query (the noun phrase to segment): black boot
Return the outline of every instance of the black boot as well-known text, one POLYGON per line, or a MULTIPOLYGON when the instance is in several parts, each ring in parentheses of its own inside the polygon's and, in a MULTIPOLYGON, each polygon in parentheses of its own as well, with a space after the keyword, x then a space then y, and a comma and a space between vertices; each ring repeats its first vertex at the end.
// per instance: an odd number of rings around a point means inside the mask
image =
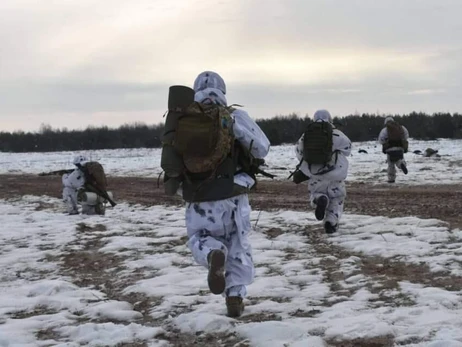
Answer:
POLYGON ((403 163, 401 163, 400 166, 401 169, 406 176, 408 174, 408 170, 405 164, 403 163))
POLYGON ((318 197, 315 201, 316 206, 315 215, 316 219, 320 221, 324 219, 326 209, 328 204, 328 200, 327 196, 323 196, 325 195, 318 197))
POLYGON ((244 307, 243 299, 240 297, 226 297, 227 314, 229 317, 236 318, 241 316, 244 310, 245 305, 244 307))
POLYGON ((210 291, 214 294, 222 294, 225 289, 225 253, 220 250, 212 250, 207 256, 209 267, 208 278, 207 278, 210 291))
POLYGON ((326 233, 328 234, 332 234, 336 232, 338 227, 338 225, 332 225, 331 222, 329 222, 327 221, 324 226, 325 230, 326 233))

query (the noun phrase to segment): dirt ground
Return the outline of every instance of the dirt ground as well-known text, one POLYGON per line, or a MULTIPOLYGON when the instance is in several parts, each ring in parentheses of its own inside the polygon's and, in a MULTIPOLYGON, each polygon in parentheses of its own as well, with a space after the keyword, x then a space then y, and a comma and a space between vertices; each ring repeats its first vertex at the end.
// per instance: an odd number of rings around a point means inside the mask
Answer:
MULTIPOLYGON (((392 217, 415 216, 423 218, 435 218, 448 222, 452 228, 462 227, 462 219, 459 215, 462 210, 462 185, 437 185, 419 186, 377 185, 351 183, 347 185, 347 198, 344 212, 369 215, 379 215, 392 217)), ((260 181, 254 193, 250 195, 251 205, 254 210, 271 210, 278 209, 307 210, 311 208, 307 200, 308 192, 305 184, 296 185, 288 181, 260 181)), ((119 177, 108 177, 109 189, 113 191, 116 200, 146 205, 167 204, 172 205, 182 205, 181 197, 169 197, 164 194, 162 182, 159 187, 156 178, 119 177)), ((46 195, 54 197, 61 197, 61 181, 59 176, 40 176, 0 175, 0 198, 7 198, 23 195, 46 195)))
MULTIPOLYGON (((411 305, 411 298, 390 296, 390 290, 397 290, 400 280, 459 292, 462 288, 462 277, 457 277, 445 272, 432 272, 427 265, 405 263, 398 260, 363 255, 331 244, 320 227, 307 225, 305 230, 292 230, 306 235, 306 243, 313 246, 319 255, 326 255, 319 265, 325 274, 325 283, 329 284, 331 291, 339 297, 351 297, 357 288, 346 289, 339 284, 345 279, 344 274, 339 270, 341 262, 352 257, 359 259, 357 274, 364 274, 373 280, 367 289, 379 296, 380 305, 402 306, 411 305)), ((345 212, 349 213, 395 217, 416 216, 423 218, 435 218, 448 222, 452 228, 462 227, 462 219, 458 216, 462 208, 462 185, 407 186, 395 185, 377 185, 348 183, 345 212)), ((120 272, 120 263, 124 260, 120 256, 99 252, 101 245, 100 236, 96 234, 91 237, 93 231, 104 230, 105 226, 97 224, 92 228, 82 223, 77 226, 78 235, 84 235, 83 240, 76 239, 84 247, 70 247, 69 251, 61 258, 63 274, 72 278, 74 283, 79 286, 92 286, 104 292, 109 299, 128 301, 143 314, 142 323, 146 325, 160 325, 149 314, 149 308, 157 303, 158 298, 139 296, 123 296, 123 289, 140 278, 153 275, 148 271, 134 272, 130 277, 121 279, 113 274, 120 272), (95 259, 99 265, 95 269, 95 259)), ((255 192, 250 195, 251 205, 254 210, 310 210, 307 198, 308 194, 306 185, 295 185, 291 182, 271 181, 260 182, 255 192)), ((158 187, 156 178, 108 177, 109 189, 115 194, 115 200, 136 204, 151 205, 163 204, 183 206, 182 198, 165 196, 162 185, 158 187)), ((60 198, 62 189, 60 176, 38 176, 0 175, 0 198, 13 198, 25 195, 45 195, 60 198)), ((227 341, 219 346, 250 346, 245 341, 241 341, 235 336, 227 336, 204 334, 180 334, 177 330, 168 331, 164 338, 176 347, 203 346, 218 346, 212 341, 227 341)), ((386 335, 368 339, 357 339, 345 341, 326 341, 329 347, 389 347, 395 345, 393 336, 386 335)), ((277 316, 247 315, 241 319, 250 321, 279 320, 277 316)), ((277 237, 286 231, 276 228, 261 231, 271 238, 277 237)), ((49 329, 39 332, 43 338, 54 338, 54 332, 49 329)), ((295 311, 293 315, 304 317, 315 313, 295 311)), ((301 254, 287 252, 288 259, 297 259, 301 254)), ((126 346, 148 346, 144 342, 139 344, 129 344, 126 346)), ((326 307, 333 304, 325 302, 326 307)))

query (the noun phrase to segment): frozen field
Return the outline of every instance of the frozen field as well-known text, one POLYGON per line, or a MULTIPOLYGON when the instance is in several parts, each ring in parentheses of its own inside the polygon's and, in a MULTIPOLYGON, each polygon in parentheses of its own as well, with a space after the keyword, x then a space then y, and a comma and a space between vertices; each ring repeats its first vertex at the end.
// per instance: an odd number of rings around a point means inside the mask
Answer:
MULTIPOLYGON (((462 181, 462 140, 416 141, 411 139, 409 152, 405 157, 408 163, 409 176, 398 175, 397 183, 405 184, 442 184, 457 183, 462 181), (429 147, 439 150, 440 158, 427 158, 411 153, 415 150, 423 151, 429 147)), ((86 151, 82 152, 92 159, 102 162, 109 176, 127 176, 156 177, 161 173, 160 162, 160 149, 121 149, 117 150, 106 150, 86 151)), ((0 174, 31 174, 68 168, 72 168, 72 157, 81 152, 52 152, 50 153, 0 153, 0 174)), ((352 157, 350 157, 350 171, 348 180, 356 182, 383 183, 386 179, 386 174, 382 171, 386 169, 385 157, 381 152, 381 147, 374 142, 353 143, 352 157), (359 149, 367 150, 368 154, 358 153, 359 149)), ((267 171, 278 175, 277 179, 282 180, 286 179, 291 171, 297 164, 292 145, 274 146, 266 159, 268 166, 267 171)))
POLYGON ((257 226, 251 235, 257 269, 256 281, 250 286, 245 314, 238 320, 226 318, 223 298, 209 294, 206 282, 206 270, 193 264, 191 255, 185 244, 183 209, 161 206, 147 207, 122 204, 102 217, 65 216, 59 200, 43 197, 26 196, 18 200, 0 201, 0 346, 191 346, 231 346, 284 347, 361 346, 462 347, 462 290, 460 278, 462 271, 462 231, 448 229, 446 223, 433 219, 372 217, 346 214, 341 233, 329 238, 320 233, 320 225, 311 213, 287 211, 252 213, 252 224, 257 226))
MULTIPOLYGON (((4 186, 5 198, 0 201, 0 347, 75 346, 158 347, 384 347, 462 347, 462 231, 441 220, 409 216, 401 218, 348 214, 344 214, 338 234, 327 237, 311 212, 253 210, 251 239, 256 267, 256 280, 249 288, 244 315, 238 319, 227 318, 223 297, 209 294, 206 279, 206 269, 195 265, 186 244, 183 208, 162 205, 149 207, 121 202, 104 216, 68 216, 60 199, 27 195, 8 194, 8 185, 4 186)), ((411 141, 411 150, 439 149, 440 158, 425 158, 411 153, 407 154, 410 175, 398 175, 398 181, 404 185, 459 183, 462 177, 462 141, 440 141, 431 142, 411 141)), ((101 161, 110 175, 155 177, 159 174, 160 150, 137 149, 86 152, 92 159, 101 161)), ((57 153, 0 154, 0 174, 32 174, 71 167, 73 152, 57 153)), ((384 157, 376 143, 354 143, 349 181, 381 183, 386 180, 384 157), (362 148, 369 154, 357 153, 362 148)), ((270 152, 267 171, 277 173, 282 180, 296 164, 292 146, 276 146, 270 152)), ((404 187, 407 204, 415 204, 421 210, 423 200, 413 200, 412 191, 425 191, 418 187, 404 187)), ((423 217, 434 213, 431 207, 423 217)), ((391 213, 386 205, 382 214, 391 213)), ((400 201, 400 195, 393 195, 395 201, 400 201)))

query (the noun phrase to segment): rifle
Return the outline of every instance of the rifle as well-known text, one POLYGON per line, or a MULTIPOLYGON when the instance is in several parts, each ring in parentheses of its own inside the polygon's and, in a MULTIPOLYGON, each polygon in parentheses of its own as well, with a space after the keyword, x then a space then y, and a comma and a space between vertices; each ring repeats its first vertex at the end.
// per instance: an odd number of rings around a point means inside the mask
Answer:
POLYGON ((91 191, 104 198, 110 203, 112 207, 115 207, 117 204, 110 198, 105 189, 103 189, 96 184, 86 168, 83 166, 79 164, 78 166, 80 170, 84 173, 85 177, 85 188, 91 191))
POLYGON ((261 158, 255 158, 251 153, 252 142, 249 149, 245 148, 239 141, 236 141, 238 148, 238 164, 242 167, 235 174, 241 173, 245 173, 251 176, 256 181, 255 175, 260 174, 269 178, 273 179, 277 176, 264 171, 259 167, 265 164, 265 160, 261 158))
POLYGON ((44 172, 37 174, 40 176, 48 176, 59 175, 61 176, 65 174, 69 174, 73 172, 76 169, 61 169, 63 170, 59 170, 48 172, 44 172))
POLYGON ((92 191, 98 195, 102 196, 104 198, 110 203, 112 207, 115 207, 117 205, 109 196, 105 190, 100 189, 90 182, 86 182, 85 184, 85 188, 90 191, 92 191))

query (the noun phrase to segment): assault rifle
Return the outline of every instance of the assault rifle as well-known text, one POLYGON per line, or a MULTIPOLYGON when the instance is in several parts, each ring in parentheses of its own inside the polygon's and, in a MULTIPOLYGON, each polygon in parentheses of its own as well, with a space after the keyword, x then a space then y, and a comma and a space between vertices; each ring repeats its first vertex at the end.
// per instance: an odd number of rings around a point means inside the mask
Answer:
POLYGON ((91 191, 104 198, 110 203, 112 207, 115 207, 117 205, 110 197, 105 190, 103 190, 96 186, 96 185, 89 182, 86 182, 85 184, 85 188, 90 191, 91 191))
POLYGON ((252 177, 256 182, 255 175, 260 174, 269 178, 273 179, 277 176, 264 171, 259 167, 265 164, 265 160, 260 158, 255 158, 251 153, 252 142, 249 149, 246 148, 236 140, 238 147, 237 149, 238 151, 238 163, 241 168, 234 174, 242 173, 246 173, 252 177))
POLYGON ((50 176, 57 175, 61 176, 65 174, 69 174, 73 172, 76 169, 61 169, 63 170, 58 170, 49 172, 45 172, 39 173, 39 176, 50 176))

